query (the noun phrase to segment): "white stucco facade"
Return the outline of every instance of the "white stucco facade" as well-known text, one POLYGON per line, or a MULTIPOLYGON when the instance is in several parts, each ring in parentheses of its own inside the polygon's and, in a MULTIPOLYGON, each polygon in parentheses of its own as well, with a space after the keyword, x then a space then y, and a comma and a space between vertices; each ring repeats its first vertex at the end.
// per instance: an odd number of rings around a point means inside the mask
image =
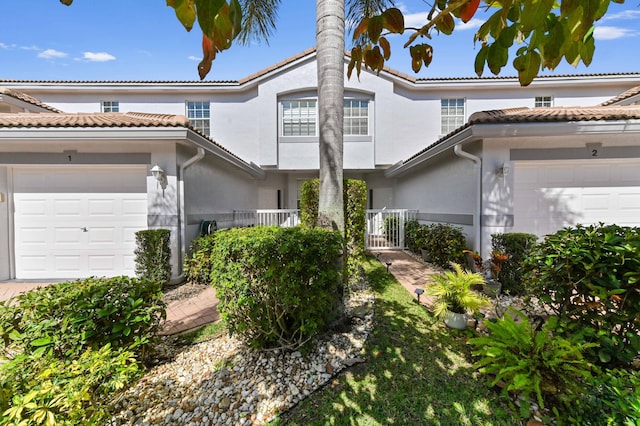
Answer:
MULTIPOLYGON (((522 203, 532 202, 523 192, 543 193, 550 184, 544 177, 524 178, 553 164, 570 171, 591 167, 585 161, 601 165, 594 173, 616 192, 616 202, 633 212, 640 199, 633 188, 640 187, 634 176, 626 176, 640 157, 637 119, 621 118, 613 120, 593 119, 581 122, 570 119, 469 123, 473 114, 488 110, 535 109, 537 101, 556 108, 592 107, 640 85, 640 73, 539 77, 528 87, 521 88, 516 78, 461 78, 417 79, 387 69, 378 75, 365 71, 359 77, 345 80, 345 101, 359 102, 360 133, 344 134, 344 177, 363 179, 368 183, 369 207, 418 209, 420 222, 443 222, 462 227, 470 247, 488 254, 492 233, 518 231, 549 231, 553 224, 570 223, 569 217, 547 219, 544 226, 536 221, 553 205, 537 200, 530 218, 524 221, 522 203), (443 129, 445 101, 460 106, 459 126, 443 129), (499 177, 497 170, 507 164, 510 173, 499 177), (624 173, 611 176, 619 162, 624 173), (596 148, 599 157, 588 156, 596 148)), ((12 180, 15 167, 61 166, 65 155, 78 155, 82 166, 104 167, 139 165, 145 168, 148 226, 172 229, 174 275, 180 276, 183 255, 203 221, 215 220, 221 227, 232 226, 236 211, 266 208, 297 208, 301 183, 318 175, 318 132, 308 120, 316 113, 294 116, 294 124, 313 129, 307 134, 285 131, 285 120, 291 119, 289 106, 317 100, 317 76, 314 50, 309 50, 256 74, 236 81, 210 82, 109 82, 0 80, 0 86, 26 94, 64 113, 98 113, 105 101, 117 103, 120 113, 137 112, 188 116, 187 103, 199 102, 207 106, 208 135, 186 128, 109 128, 71 129, 62 127, 30 129, 0 126, 0 198, 0 255, 0 280, 16 277, 12 180), (161 189, 149 171, 156 163, 167 173, 167 186, 161 189)), ((597 212, 597 192, 567 190, 565 211, 582 209, 587 199, 597 212)), ((36 113, 51 111, 10 97, 0 101, 0 114, 24 111, 36 113)), ((586 175, 567 172, 556 187, 596 187, 586 175)))

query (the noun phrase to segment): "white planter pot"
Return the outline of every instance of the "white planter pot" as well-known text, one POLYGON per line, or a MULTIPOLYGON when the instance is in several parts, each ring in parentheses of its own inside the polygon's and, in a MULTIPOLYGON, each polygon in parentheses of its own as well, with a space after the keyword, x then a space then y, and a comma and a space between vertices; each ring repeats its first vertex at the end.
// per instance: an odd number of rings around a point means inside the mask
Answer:
POLYGON ((444 318, 444 321, 447 326, 454 329, 462 330, 466 329, 468 321, 468 314, 461 314, 448 311, 444 318))

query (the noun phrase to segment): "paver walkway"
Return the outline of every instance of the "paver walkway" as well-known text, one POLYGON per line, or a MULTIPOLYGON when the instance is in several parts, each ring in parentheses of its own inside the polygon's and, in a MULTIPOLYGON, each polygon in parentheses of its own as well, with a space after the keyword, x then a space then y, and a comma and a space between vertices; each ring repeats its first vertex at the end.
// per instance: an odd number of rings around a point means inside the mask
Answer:
MULTIPOLYGON (((184 332, 218 320, 220 316, 217 310, 218 299, 216 297, 215 291, 212 287, 208 287, 197 295, 191 298, 169 303, 167 307, 167 317, 160 334, 164 335, 173 334, 184 332)), ((11 280, 13 281, 0 282, 0 301, 5 301, 19 294, 33 289, 51 284, 51 282, 22 282, 18 280, 11 280)))
MULTIPOLYGON (((217 308, 218 301, 213 287, 208 287, 197 295, 191 298, 170 303, 167 307, 167 317, 160 334, 166 335, 179 333, 197 328, 209 323, 217 321, 220 317, 217 308)), ((394 250, 381 250, 373 253, 385 267, 390 261, 389 271, 407 290, 412 296, 416 298, 415 289, 424 287, 428 282, 429 276, 437 273, 436 271, 402 251, 394 250)), ((15 281, 0 282, 0 301, 6 300, 21 293, 50 283, 48 282, 21 282, 15 281)), ((431 299, 424 294, 419 298, 422 304, 428 305, 431 299)))

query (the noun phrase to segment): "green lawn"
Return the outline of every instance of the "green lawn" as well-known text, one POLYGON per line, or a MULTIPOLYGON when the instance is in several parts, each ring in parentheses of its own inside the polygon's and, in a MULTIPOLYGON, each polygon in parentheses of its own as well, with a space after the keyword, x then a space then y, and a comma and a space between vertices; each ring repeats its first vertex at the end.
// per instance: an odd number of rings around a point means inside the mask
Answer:
POLYGON ((466 342, 472 331, 460 332, 448 329, 423 307, 418 305, 408 292, 374 259, 370 259, 364 264, 371 284, 376 292, 376 325, 366 347, 366 362, 347 370, 291 410, 281 415, 274 425, 302 425, 317 424, 348 425, 516 425, 524 424, 503 398, 486 386, 484 378, 473 370, 470 349, 466 342))

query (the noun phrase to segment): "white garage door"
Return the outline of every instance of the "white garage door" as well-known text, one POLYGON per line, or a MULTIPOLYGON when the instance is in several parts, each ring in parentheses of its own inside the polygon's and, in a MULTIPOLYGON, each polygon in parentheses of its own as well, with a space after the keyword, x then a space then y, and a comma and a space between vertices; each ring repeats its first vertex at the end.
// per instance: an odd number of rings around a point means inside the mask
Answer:
POLYGON ((578 224, 594 224, 600 222, 625 226, 640 226, 640 160, 592 160, 588 161, 576 160, 539 162, 535 161, 521 161, 515 163, 514 180, 514 231, 532 233, 541 236, 555 232, 563 227, 578 224))
POLYGON ((14 213, 16 278, 25 279, 60 279, 96 276, 134 275, 135 232, 147 228, 146 168, 142 167, 94 168, 15 168, 13 174, 15 215, 14 213))

